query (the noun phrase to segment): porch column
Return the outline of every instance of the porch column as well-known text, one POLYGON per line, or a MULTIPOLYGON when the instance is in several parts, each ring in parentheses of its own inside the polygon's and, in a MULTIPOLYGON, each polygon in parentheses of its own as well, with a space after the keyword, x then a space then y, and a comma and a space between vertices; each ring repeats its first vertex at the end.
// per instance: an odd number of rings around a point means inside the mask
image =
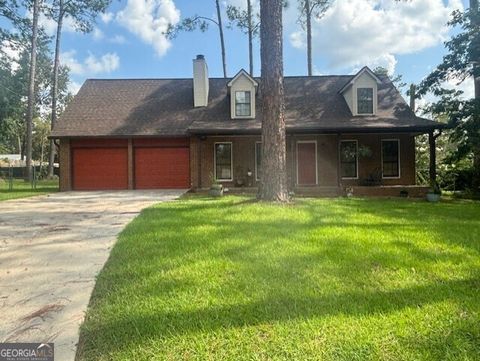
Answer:
POLYGON ((436 180, 436 139, 439 135, 435 135, 433 130, 428 133, 429 135, 429 149, 430 153, 429 162, 429 167, 430 183, 431 185, 435 184, 436 180))
POLYGON ((196 190, 201 188, 202 171, 201 164, 202 152, 201 154, 202 140, 197 136, 191 136, 190 139, 190 175, 191 185, 192 189, 196 190))

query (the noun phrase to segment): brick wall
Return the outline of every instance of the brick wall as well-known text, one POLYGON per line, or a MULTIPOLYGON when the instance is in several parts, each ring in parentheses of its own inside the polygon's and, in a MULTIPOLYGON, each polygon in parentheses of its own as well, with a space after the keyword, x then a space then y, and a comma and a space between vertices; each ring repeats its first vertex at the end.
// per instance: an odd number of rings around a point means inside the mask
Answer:
MULTIPOLYGON (((296 145, 298 141, 315 141, 317 145, 317 161, 318 187, 343 187, 363 184, 362 181, 372 173, 381 169, 381 139, 400 139, 400 157, 401 177, 397 179, 383 179, 382 185, 415 185, 415 150, 414 137, 409 134, 386 134, 324 135, 287 135, 287 165, 289 188, 294 189, 297 179, 297 160, 296 145), (360 157, 358 163, 358 179, 352 180, 338 179, 339 167, 338 159, 339 155, 339 143, 340 139, 353 139, 358 141, 359 147, 364 146, 370 148, 372 152, 371 157, 360 157)), ((214 143, 219 142, 232 142, 233 160, 233 182, 221 182, 228 187, 235 187, 237 179, 241 179, 245 185, 255 186, 255 143, 261 140, 261 136, 211 136, 206 138, 190 137, 190 164, 191 184, 194 189, 209 188, 213 179, 214 169, 214 143), (250 169, 252 177, 246 176, 250 169)), ((63 138, 60 142, 60 190, 65 191, 72 189, 71 178, 71 158, 70 141, 63 138)), ((129 172, 129 188, 132 188, 133 178, 133 171, 129 172)), ((132 141, 129 142, 130 158, 132 151, 132 141)))
POLYGON ((68 191, 72 189, 71 178, 71 160, 70 139, 61 139, 59 142, 59 160, 60 168, 59 187, 60 191, 68 191))
POLYGON ((233 181, 221 183, 228 187, 234 187, 237 179, 243 180, 245 184, 251 183, 254 187, 256 183, 255 178, 255 143, 261 139, 260 136, 228 136, 226 137, 208 137, 202 140, 198 138, 192 142, 196 143, 196 150, 197 154, 193 156, 195 162, 191 161, 191 165, 196 163, 192 170, 194 172, 197 167, 197 174, 192 174, 192 178, 195 188, 209 188, 212 182, 214 174, 214 143, 225 142, 232 142, 233 174, 233 181), (252 171, 252 176, 248 177, 247 172, 252 171))
POLYGON ((359 157, 358 164, 358 180, 350 180, 342 179, 341 184, 345 186, 352 185, 361 185, 362 180, 369 177, 372 173, 381 172, 382 167, 381 152, 381 143, 382 139, 399 139, 400 143, 400 178, 396 179, 382 179, 382 185, 415 185, 415 146, 414 137, 409 134, 365 134, 363 135, 342 135, 339 139, 354 139, 358 141, 358 147, 364 146, 369 148, 372 152, 371 157, 359 157))
MULTIPOLYGON (((400 179, 382 179, 382 185, 415 185, 415 150, 414 137, 409 134, 364 134, 348 135, 324 134, 322 135, 287 135, 287 166, 289 187, 294 188, 297 181, 297 158, 296 145, 298 141, 315 141, 317 145, 317 159, 318 187, 343 187, 353 185, 359 185, 373 173, 381 171, 381 139, 400 139, 400 179), (343 139, 358 140, 358 146, 368 147, 372 154, 368 157, 359 157, 358 164, 358 179, 339 179, 339 142, 343 139)), ((196 138, 191 141, 195 146, 191 146, 192 183, 194 188, 209 188, 214 172, 214 143, 219 142, 232 142, 233 160, 233 182, 220 182, 229 188, 235 186, 236 179, 248 180, 247 171, 251 170, 253 174, 251 181, 255 186, 255 143, 261 140, 260 136, 221 136, 217 137, 208 137, 204 139, 196 138)))

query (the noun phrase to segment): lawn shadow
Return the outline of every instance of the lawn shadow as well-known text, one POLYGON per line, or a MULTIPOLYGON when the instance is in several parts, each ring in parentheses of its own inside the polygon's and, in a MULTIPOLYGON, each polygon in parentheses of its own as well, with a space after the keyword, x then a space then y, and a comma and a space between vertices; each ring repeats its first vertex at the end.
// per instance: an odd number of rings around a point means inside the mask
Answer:
POLYGON ((280 292, 268 295, 267 297, 244 304, 218 305, 205 308, 197 308, 186 310, 166 311, 162 309, 150 310, 149 314, 132 312, 117 318, 113 321, 90 326, 88 330, 89 336, 88 344, 82 341, 78 354, 88 354, 90 347, 106 355, 140 345, 150 339, 162 339, 200 332, 215 332, 232 328, 248 327, 268 323, 273 323, 303 319, 322 318, 339 315, 354 316, 365 316, 395 312, 408 308, 416 308, 462 296, 465 301, 472 301, 477 297, 480 286, 480 279, 477 275, 471 278, 462 280, 451 280, 388 291, 372 291, 302 297, 294 296, 280 292), (116 340, 118 342, 105 342, 105 335, 116 340))
MULTIPOLYGON (((458 215, 459 207, 435 208, 425 215, 417 204, 387 200, 375 201, 351 199, 326 201, 298 200, 291 208, 292 213, 282 212, 285 208, 242 197, 232 197, 218 200, 203 197, 170 204, 163 204, 144 210, 141 216, 125 229, 99 279, 90 304, 94 310, 88 314, 78 353, 83 357, 107 355, 143 345, 150 340, 163 340, 196 333, 220 332, 224 330, 303 319, 325 318, 338 315, 363 316, 394 313, 409 308, 420 308, 431 304, 449 301, 474 303, 480 287, 479 274, 472 271, 467 275, 452 277, 434 274, 432 267, 441 263, 460 264, 464 254, 448 250, 436 251, 437 246, 456 245, 469 254, 479 252, 478 244, 465 245, 456 238, 465 225, 473 224, 475 211, 468 209, 458 215), (141 295, 141 303, 149 306, 145 309, 128 307, 128 312, 121 312, 110 318, 102 318, 102 307, 118 301, 112 294, 128 296, 134 282, 135 295, 141 295), (375 283, 381 271, 408 272, 420 263, 428 278, 412 278, 393 289, 375 283), (214 282, 208 280, 208 269, 203 269, 206 262, 213 270, 218 294, 225 297, 224 303, 217 299, 207 306, 202 302, 196 304, 191 292, 204 292, 214 282), (322 277, 328 282, 333 279, 340 284, 337 290, 322 289, 322 277), (245 289, 246 297, 239 300, 228 296, 245 289), (453 212, 451 229, 444 229, 449 212, 453 212), (192 300, 188 305, 172 301, 177 297, 192 300), (428 241, 417 244, 421 233, 428 241), (279 209, 279 213, 272 217, 272 212, 279 209), (215 270, 217 264, 223 267, 215 270)), ((140 301, 135 297, 132 304, 140 301)))

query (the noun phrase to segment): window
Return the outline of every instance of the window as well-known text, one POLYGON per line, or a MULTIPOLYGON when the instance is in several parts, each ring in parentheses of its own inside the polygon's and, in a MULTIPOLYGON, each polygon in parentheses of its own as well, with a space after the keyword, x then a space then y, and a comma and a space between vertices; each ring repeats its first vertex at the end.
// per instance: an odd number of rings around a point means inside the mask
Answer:
POLYGON ((360 114, 373 114, 373 88, 358 88, 357 91, 357 113, 360 114))
POLYGON ((251 116, 251 92, 249 91, 236 91, 235 94, 235 116, 241 116, 239 117, 247 116, 251 116))
POLYGON ((218 180, 230 181, 233 179, 232 170, 232 143, 215 143, 215 179, 218 180))
POLYGON ((261 142, 257 142, 255 145, 255 172, 256 180, 259 181, 260 179, 261 164, 262 150, 262 144, 261 142))
POLYGON ((356 140, 346 140, 340 142, 340 151, 341 173, 341 178, 357 178, 357 162, 358 158, 357 151, 358 145, 356 140))
POLYGON ((393 140, 382 140, 382 174, 384 178, 397 178, 400 176, 399 155, 399 142, 398 138, 393 140))

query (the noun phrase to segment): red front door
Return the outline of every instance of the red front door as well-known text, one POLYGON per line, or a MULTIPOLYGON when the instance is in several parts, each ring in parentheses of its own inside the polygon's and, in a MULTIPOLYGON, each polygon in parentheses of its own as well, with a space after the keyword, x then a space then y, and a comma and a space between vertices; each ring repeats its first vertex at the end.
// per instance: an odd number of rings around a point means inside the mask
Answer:
POLYGON ((316 152, 316 142, 297 142, 297 165, 298 169, 297 184, 300 185, 317 185, 317 175, 316 152))

